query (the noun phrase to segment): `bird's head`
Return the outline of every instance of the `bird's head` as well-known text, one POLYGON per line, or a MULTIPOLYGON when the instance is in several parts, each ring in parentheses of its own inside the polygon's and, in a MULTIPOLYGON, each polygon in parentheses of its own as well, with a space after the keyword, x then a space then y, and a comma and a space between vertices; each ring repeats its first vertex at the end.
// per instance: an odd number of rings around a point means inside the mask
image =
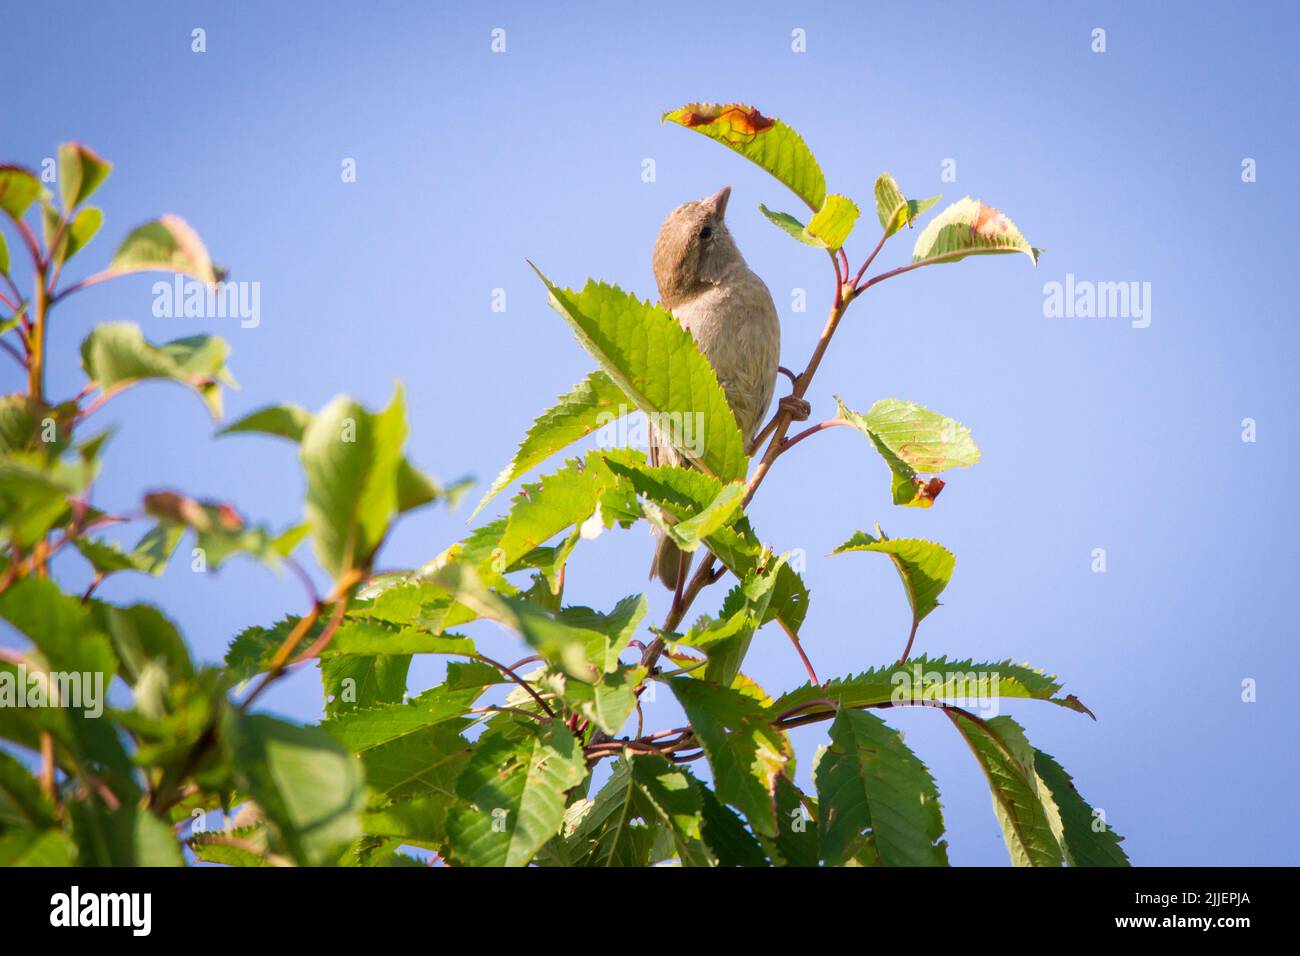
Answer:
POLYGON ((725 213, 731 189, 728 185, 707 198, 688 202, 677 207, 666 218, 657 237, 653 254, 653 267, 661 299, 670 309, 708 287, 722 282, 730 271, 744 262, 725 223, 725 213))

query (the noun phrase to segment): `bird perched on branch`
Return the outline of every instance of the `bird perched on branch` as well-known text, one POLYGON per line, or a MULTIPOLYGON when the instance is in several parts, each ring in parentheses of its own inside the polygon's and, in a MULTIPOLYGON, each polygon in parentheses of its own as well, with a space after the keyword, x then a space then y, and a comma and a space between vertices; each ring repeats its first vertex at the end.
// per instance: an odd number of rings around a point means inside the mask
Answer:
MULTIPOLYGON (((682 204, 666 216, 653 250, 653 267, 662 303, 691 334, 716 373, 748 448, 760 429, 775 390, 780 352, 780 323, 768 286, 747 266, 724 220, 731 189, 729 185, 707 198, 682 204)), ((660 535, 650 573, 671 590, 680 588, 690 562, 672 541, 660 535)), ((684 465, 682 455, 663 436, 651 434, 650 462, 657 465, 684 465)), ((806 401, 788 395, 780 404, 797 420, 806 420, 810 411, 806 401)))

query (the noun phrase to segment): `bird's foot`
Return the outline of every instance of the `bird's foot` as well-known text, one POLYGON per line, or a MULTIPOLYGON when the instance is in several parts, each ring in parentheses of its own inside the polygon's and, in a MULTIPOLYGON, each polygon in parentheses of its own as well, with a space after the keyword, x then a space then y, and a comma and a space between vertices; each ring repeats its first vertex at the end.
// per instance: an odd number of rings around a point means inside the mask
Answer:
POLYGON ((792 394, 779 399, 779 407, 781 411, 790 415, 793 422, 803 422, 809 419, 811 412, 811 404, 806 400, 792 394))

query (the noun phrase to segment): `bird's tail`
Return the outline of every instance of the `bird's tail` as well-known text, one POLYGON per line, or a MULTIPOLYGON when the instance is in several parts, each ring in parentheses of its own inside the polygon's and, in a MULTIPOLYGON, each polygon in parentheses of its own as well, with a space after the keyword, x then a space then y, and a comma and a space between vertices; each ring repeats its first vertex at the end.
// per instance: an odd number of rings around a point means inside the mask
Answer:
POLYGON ((655 531, 657 543, 650 570, 650 577, 657 577, 668 590, 675 591, 678 585, 679 577, 684 576, 689 566, 689 556, 680 550, 672 540, 655 531))

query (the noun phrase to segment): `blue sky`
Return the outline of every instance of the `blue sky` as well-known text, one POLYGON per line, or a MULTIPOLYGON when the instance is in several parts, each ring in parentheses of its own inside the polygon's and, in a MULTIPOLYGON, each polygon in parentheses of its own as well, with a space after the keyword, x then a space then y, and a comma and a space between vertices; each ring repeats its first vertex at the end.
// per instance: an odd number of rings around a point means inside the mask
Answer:
MULTIPOLYGON (((1054 672, 1097 713, 1098 721, 1033 701, 1007 707, 1038 746, 1059 758, 1142 864, 1295 864, 1300 830, 1283 822, 1297 772, 1294 615, 1297 503, 1286 482, 1295 463, 1297 312, 1289 282, 1296 212, 1297 19, 1288 4, 938 4, 747 4, 728 13, 705 4, 313 4, 135 3, 123 7, 51 2, 8 9, 0 45, 11 81, 0 137, 0 159, 37 167, 61 140, 81 139, 117 165, 98 197, 107 225, 70 274, 96 269, 129 227, 166 210, 188 219, 232 277, 261 283, 261 325, 151 316, 150 276, 94 288, 61 306, 51 329, 51 392, 71 396, 82 386, 75 347, 98 320, 133 319, 156 341, 207 331, 227 336, 241 390, 227 397, 230 416, 281 400, 317 408, 342 391, 379 406, 399 379, 408 390, 411 458, 438 477, 494 477, 533 418, 593 365, 547 302, 524 257, 565 285, 593 275, 651 295, 650 245, 670 208, 733 183, 730 228, 782 311, 784 365, 802 368, 822 325, 832 283, 825 255, 794 243, 760 218, 758 202, 793 210, 796 201, 761 171, 701 137, 658 123, 660 112, 693 100, 748 101, 794 125, 816 151, 831 188, 869 205, 874 177, 888 169, 910 195, 975 196, 1005 211, 1045 253, 1036 271, 1023 256, 969 260, 889 280, 855 303, 809 393, 816 421, 834 414, 833 393, 860 409, 885 396, 920 402, 970 425, 984 460, 956 473, 933 510, 893 508, 884 468, 860 436, 841 428, 813 438, 777 465, 751 510, 756 528, 778 550, 804 549, 813 598, 802 638, 822 677, 854 672, 897 657, 909 612, 894 572, 880 555, 825 556, 857 528, 939 540, 958 556, 944 603, 920 628, 919 652, 1030 662, 1054 672), (1084 281, 1151 283, 1151 321, 1044 317, 1044 285, 1070 274, 1084 281), (206 29, 207 53, 190 51, 193 28, 206 29), (808 312, 790 310, 793 289, 807 289, 808 312), (1257 681, 1258 702, 1242 702, 1242 680, 1257 681), (793 29, 806 31, 807 53, 791 52, 793 29), (506 53, 489 50, 496 27, 506 30, 506 53), (340 181, 346 157, 356 159, 357 182, 340 181), (1241 181, 1245 157, 1257 161, 1257 182, 1241 181), (1093 549, 1105 548, 1107 572, 1092 572, 1093 549), (1241 441, 1246 417, 1257 421, 1257 442, 1241 441), (956 182, 941 182, 944 159, 956 160, 956 182), (1090 50, 1097 27, 1106 30, 1106 53, 1090 50), (496 288, 506 289, 506 312, 490 310, 496 288), (655 160, 656 181, 642 182, 643 159, 655 160)), ((284 526, 299 518, 303 482, 292 450, 267 438, 211 438, 214 426, 194 396, 159 385, 136 389, 106 406, 102 423, 121 422, 94 499, 104 508, 131 509, 145 489, 164 486, 233 501, 250 517, 284 526)), ((113 579, 100 592, 110 600, 159 602, 180 622, 199 657, 218 660, 233 633, 302 608, 299 583, 240 560, 209 576, 178 561, 161 580, 113 579)), ((917 711, 890 717, 937 775, 954 863, 1001 864, 1007 859, 979 769, 945 720, 917 711)), ((651 544, 639 529, 584 544, 569 568, 569 600, 606 608, 644 583, 651 544)), ((384 567, 416 566, 465 533, 465 507, 411 517, 381 556, 384 567)), ((803 683, 802 669, 779 631, 761 632, 745 668, 772 693, 803 683)), ((309 721, 321 711, 317 677, 308 671, 263 697, 266 707, 309 721)), ((824 726, 796 732, 803 783, 824 726)), ((905 261, 914 234, 896 237, 877 261, 887 268, 905 261)), ((875 241, 869 212, 848 250, 858 261, 875 241)), ((661 693, 647 719, 671 727, 673 707, 661 693)), ((413 667, 412 690, 437 680, 439 663, 413 667)), ((87 580, 71 556, 57 570, 71 587, 87 580)), ((15 366, 4 364, 0 389, 21 387, 15 366)), ((514 646, 503 634, 481 632, 487 648, 514 646)), ((652 619, 662 619, 668 596, 652 591, 652 619)))

